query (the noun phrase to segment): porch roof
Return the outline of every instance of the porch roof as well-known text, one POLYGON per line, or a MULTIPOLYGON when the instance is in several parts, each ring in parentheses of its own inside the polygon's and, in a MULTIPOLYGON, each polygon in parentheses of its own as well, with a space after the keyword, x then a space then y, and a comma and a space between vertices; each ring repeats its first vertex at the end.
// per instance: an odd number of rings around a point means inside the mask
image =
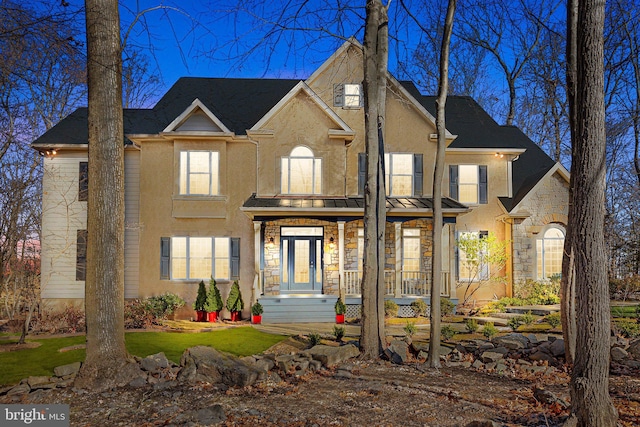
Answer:
MULTIPOLYGON (((239 208, 252 219, 270 218, 277 217, 322 217, 328 220, 332 217, 349 219, 362 218, 364 211, 364 197, 258 197, 254 194, 239 208)), ((426 197, 386 197, 386 209, 388 217, 431 217, 433 213, 433 199, 426 197)), ((447 197, 442 197, 443 216, 451 218, 470 210, 467 206, 447 197)))

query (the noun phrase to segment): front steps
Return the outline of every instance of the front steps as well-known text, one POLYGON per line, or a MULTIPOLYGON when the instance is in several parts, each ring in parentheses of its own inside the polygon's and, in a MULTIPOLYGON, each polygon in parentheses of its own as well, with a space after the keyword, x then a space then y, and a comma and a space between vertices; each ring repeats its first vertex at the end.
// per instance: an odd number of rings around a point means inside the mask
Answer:
POLYGON ((338 296, 306 294, 300 295, 295 294, 293 295, 263 296, 258 299, 264 310, 262 317, 262 323, 266 324, 281 323, 317 323, 328 322, 335 323, 335 311, 334 307, 338 296))

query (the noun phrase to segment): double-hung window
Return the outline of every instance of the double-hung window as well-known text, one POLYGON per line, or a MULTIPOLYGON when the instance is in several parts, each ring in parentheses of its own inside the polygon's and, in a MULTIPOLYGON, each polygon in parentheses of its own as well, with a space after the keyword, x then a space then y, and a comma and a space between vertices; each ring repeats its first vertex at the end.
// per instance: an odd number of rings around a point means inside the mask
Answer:
POLYGON ((362 84, 348 84, 338 84, 334 85, 334 106, 346 108, 358 108, 363 107, 364 103, 362 84))
POLYGON ((219 195, 219 153, 214 151, 182 151, 180 154, 180 174, 179 191, 180 195, 189 195, 208 196, 219 195))
POLYGON ((314 156, 312 150, 303 146, 298 146, 293 149, 288 157, 281 158, 281 194, 310 195, 315 195, 322 194, 322 159, 314 156))
POLYGON ((536 241, 537 251, 537 279, 547 279, 561 274, 562 270, 562 262, 564 243, 564 234, 562 230, 557 227, 549 227, 544 233, 541 238, 536 241))
POLYGON ((223 280, 236 278, 239 274, 239 239, 224 237, 181 237, 161 238, 161 278, 174 280, 205 279, 212 277, 223 280))
POLYGON ((403 272, 419 272, 421 269, 420 262, 421 264, 420 237, 420 229, 406 228, 402 228, 402 246, 403 250, 402 257, 402 268, 403 272))
MULTIPOLYGON (((385 165, 385 187, 386 195, 392 197, 422 197, 423 187, 423 154, 401 153, 385 153, 384 161, 385 165)), ((366 153, 359 153, 358 162, 358 194, 363 195, 367 172, 367 160, 366 153)))
POLYGON ((488 201, 488 195, 487 165, 451 165, 449 169, 450 187, 450 197, 462 203, 471 204, 486 204, 488 201))

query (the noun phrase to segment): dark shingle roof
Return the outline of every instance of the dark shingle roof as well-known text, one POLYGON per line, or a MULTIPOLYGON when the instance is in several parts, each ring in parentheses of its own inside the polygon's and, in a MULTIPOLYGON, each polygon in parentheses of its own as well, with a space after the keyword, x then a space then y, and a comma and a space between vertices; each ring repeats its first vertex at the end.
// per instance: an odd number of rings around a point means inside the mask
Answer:
MULTIPOLYGON (((556 164, 539 146, 532 141, 519 129, 513 126, 502 126, 496 123, 476 101, 466 96, 448 96, 446 106, 446 128, 453 134, 458 136, 449 147, 474 149, 489 148, 518 148, 527 150, 513 163, 512 173, 514 198, 501 197, 500 200, 508 211, 512 210, 552 167, 556 164)), ((437 97, 421 95, 412 82, 402 82, 403 86, 435 117, 436 113, 435 101, 437 97)))

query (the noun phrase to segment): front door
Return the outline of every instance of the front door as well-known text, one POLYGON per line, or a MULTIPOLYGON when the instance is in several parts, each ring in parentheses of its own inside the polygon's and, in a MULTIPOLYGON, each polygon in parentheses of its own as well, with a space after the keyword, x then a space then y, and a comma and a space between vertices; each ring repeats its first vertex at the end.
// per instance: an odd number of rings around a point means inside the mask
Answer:
POLYGON ((322 279, 323 275, 322 266, 322 244, 323 240, 321 227, 283 227, 281 231, 281 258, 282 262, 281 281, 281 292, 298 293, 320 293, 322 289, 322 279))

